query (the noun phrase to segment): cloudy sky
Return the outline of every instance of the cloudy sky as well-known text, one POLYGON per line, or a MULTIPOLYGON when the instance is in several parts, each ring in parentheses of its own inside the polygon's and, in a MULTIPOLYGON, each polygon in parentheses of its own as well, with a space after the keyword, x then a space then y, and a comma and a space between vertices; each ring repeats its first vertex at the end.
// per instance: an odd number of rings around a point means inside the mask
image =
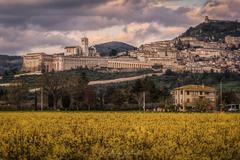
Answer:
POLYGON ((29 52, 34 52, 43 51, 47 53, 61 52, 66 45, 76 45, 80 44, 80 38, 86 35, 90 40, 90 44, 95 44, 110 41, 123 41, 138 46, 141 44, 160 40, 171 39, 183 32, 189 27, 197 24, 203 21, 204 16, 207 15, 211 18, 222 19, 230 19, 235 20, 240 18, 240 0, 0 0, 0 54, 16 54, 20 55, 29 52))

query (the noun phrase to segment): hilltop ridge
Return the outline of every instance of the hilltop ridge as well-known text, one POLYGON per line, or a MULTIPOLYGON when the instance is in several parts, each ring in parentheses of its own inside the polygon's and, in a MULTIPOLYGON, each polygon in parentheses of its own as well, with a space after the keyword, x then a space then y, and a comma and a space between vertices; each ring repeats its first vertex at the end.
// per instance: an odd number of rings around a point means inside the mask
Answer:
POLYGON ((207 17, 206 16, 205 21, 194 27, 191 27, 185 32, 181 35, 180 34, 179 38, 186 37, 193 37, 199 39, 197 40, 205 41, 220 42, 224 42, 224 38, 229 35, 230 36, 236 37, 240 37, 240 23, 237 21, 216 20, 211 20, 207 17))
POLYGON ((95 45, 94 47, 96 48, 97 52, 101 53, 100 54, 100 56, 114 56, 121 52, 123 52, 132 51, 136 49, 137 48, 133 46, 123 42, 115 41, 111 41, 113 42, 108 42, 100 44, 95 45))

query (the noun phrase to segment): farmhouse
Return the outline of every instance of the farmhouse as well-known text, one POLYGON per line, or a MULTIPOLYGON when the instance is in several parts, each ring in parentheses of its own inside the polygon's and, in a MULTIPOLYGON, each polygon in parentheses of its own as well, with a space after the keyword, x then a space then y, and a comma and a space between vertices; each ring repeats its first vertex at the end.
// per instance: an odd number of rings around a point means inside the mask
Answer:
POLYGON ((184 108, 180 109, 183 111, 186 111, 186 108, 189 107, 194 107, 196 100, 201 99, 205 99, 210 101, 210 105, 209 108, 214 109, 216 106, 216 91, 214 88, 202 85, 187 85, 185 86, 184 86, 174 89, 172 93, 173 93, 175 105, 180 105, 184 108))

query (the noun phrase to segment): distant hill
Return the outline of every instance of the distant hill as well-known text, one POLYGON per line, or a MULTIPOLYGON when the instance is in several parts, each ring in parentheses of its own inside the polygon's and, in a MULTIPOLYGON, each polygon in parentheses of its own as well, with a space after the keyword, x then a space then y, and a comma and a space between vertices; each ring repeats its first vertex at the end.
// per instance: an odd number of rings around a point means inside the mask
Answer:
POLYGON ((215 20, 211 20, 207 23, 204 23, 206 22, 200 24, 195 27, 191 27, 184 33, 179 37, 194 37, 198 39, 198 40, 207 41, 215 41, 224 42, 224 40, 225 36, 229 35, 234 36, 240 36, 240 23, 236 21, 223 21, 215 20))
POLYGON ((12 70, 20 70, 22 65, 22 57, 18 56, 14 56, 0 55, 0 75, 2 75, 5 71, 12 70))
POLYGON ((133 46, 122 42, 112 41, 114 42, 109 42, 95 45, 96 49, 100 54, 102 56, 114 56, 119 53, 121 52, 125 52, 134 50, 137 48, 133 46))

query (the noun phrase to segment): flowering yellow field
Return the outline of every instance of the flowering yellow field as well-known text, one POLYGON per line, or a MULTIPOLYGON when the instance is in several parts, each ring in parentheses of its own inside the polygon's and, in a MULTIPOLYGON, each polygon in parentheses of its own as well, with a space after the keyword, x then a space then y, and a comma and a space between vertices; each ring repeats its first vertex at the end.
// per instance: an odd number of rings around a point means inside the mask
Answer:
POLYGON ((192 114, 160 113, 129 113, 125 112, 115 113, 111 112, 75 113, 51 112, 47 113, 29 112, 18 113, 10 112, 2 112, 0 115, 0 159, 236 159, 240 160, 240 114, 192 114))

